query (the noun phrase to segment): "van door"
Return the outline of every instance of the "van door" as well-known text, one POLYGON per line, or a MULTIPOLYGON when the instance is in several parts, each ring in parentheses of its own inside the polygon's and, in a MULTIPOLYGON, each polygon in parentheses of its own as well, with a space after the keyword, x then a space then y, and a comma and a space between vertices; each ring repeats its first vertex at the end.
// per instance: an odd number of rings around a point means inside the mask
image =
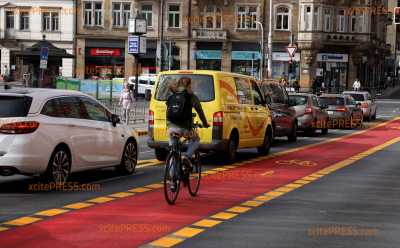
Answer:
POLYGON ((265 131, 267 127, 269 118, 269 112, 266 106, 265 107, 265 102, 262 96, 262 94, 258 86, 255 81, 251 81, 252 92, 253 100, 253 104, 250 109, 251 111, 252 121, 249 125, 252 138, 251 140, 253 141, 251 145, 254 147, 262 145, 265 135, 265 131))
POLYGON ((239 142, 239 148, 248 147, 251 145, 251 141, 252 135, 251 136, 250 126, 254 120, 252 120, 251 109, 253 106, 253 101, 251 91, 251 86, 249 80, 245 78, 241 78, 237 77, 235 80, 237 95, 239 103, 240 113, 239 134, 240 137, 239 142))

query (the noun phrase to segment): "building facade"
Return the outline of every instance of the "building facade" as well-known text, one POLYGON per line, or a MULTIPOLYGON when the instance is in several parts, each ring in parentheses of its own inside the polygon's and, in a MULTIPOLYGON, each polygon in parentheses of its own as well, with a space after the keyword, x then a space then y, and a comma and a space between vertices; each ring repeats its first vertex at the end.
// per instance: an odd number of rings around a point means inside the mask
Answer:
MULTIPOLYGON (((400 36, 400 30, 396 24, 394 22, 394 18, 392 15, 392 21, 388 27, 387 34, 387 43, 390 45, 391 49, 391 56, 387 58, 387 73, 388 75, 397 76, 399 75, 400 63, 400 53, 399 48, 400 48, 399 44, 400 36)), ((400 2, 399 0, 395 0, 393 1, 389 1, 388 5, 388 9, 391 13, 391 16, 394 12, 394 8, 396 7, 400 7, 400 2)))
MULTIPOLYGON (((74 0, 68 0, 51 1, 41 0, 30 1, 22 0, 7 0, 9 1, 0 0, 0 59, 1 75, 12 75, 15 80, 22 80, 24 74, 30 74, 32 69, 29 64, 20 64, 14 53, 29 47, 41 40, 45 36, 47 40, 59 48, 64 49, 72 55, 74 51, 74 0)), ((71 58, 62 59, 62 67, 57 69, 61 75, 72 78, 74 69, 74 60, 71 58)))

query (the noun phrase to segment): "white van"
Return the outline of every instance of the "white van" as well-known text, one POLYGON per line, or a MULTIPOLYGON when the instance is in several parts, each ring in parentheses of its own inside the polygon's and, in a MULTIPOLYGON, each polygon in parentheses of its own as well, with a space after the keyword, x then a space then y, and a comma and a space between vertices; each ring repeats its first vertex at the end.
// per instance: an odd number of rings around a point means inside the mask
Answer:
MULTIPOLYGON (((156 75, 154 74, 143 74, 139 76, 138 94, 141 95, 145 95, 147 89, 148 90, 152 90, 156 80, 156 75)), ((134 86, 132 88, 134 89, 136 81, 135 75, 131 77, 129 77, 128 82, 131 86, 132 85, 134 86)))

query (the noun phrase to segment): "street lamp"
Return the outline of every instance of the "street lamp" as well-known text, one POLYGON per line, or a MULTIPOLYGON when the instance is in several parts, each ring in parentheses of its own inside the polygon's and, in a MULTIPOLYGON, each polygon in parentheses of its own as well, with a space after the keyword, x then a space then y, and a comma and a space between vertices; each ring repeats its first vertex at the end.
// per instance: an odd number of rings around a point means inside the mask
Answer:
POLYGON ((260 26, 261 30, 261 70, 260 77, 261 81, 263 79, 264 63, 264 31, 263 24, 261 22, 257 21, 255 21, 256 24, 260 26))

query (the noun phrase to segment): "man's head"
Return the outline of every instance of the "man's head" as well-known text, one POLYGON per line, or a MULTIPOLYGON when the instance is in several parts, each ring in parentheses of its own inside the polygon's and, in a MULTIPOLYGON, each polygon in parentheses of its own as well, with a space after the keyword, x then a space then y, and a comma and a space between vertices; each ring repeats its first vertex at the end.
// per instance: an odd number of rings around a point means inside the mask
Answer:
POLYGON ((175 80, 171 80, 171 81, 168 86, 170 91, 175 92, 177 92, 178 88, 178 82, 175 80))
POLYGON ((187 88, 191 86, 191 79, 187 77, 183 77, 181 78, 180 78, 178 83, 180 87, 181 86, 185 88, 187 88))

